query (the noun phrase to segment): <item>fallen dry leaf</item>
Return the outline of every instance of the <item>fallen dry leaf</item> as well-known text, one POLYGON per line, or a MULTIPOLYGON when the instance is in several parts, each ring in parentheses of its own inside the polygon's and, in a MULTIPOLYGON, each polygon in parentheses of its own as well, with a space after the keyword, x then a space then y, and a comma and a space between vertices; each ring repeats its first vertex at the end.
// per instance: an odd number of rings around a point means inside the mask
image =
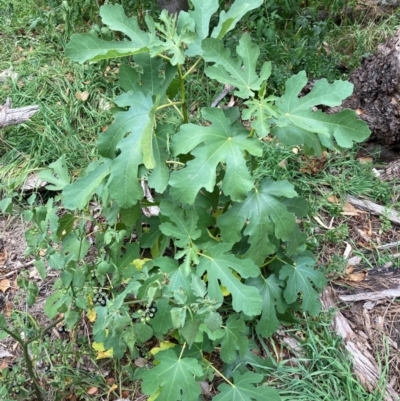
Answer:
POLYGON ((87 391, 86 393, 89 395, 92 395, 97 394, 98 390, 98 388, 96 387, 90 387, 87 391))
POLYGON ((345 242, 346 244, 346 248, 344 252, 343 256, 346 260, 348 258, 352 250, 352 246, 347 242, 345 242))
POLYGON ((318 223, 319 224, 324 228, 329 230, 333 229, 333 226, 332 226, 334 218, 331 219, 329 226, 328 226, 324 223, 322 221, 320 217, 318 216, 313 216, 314 218, 318 223))
POLYGON ((4 294, 11 286, 10 280, 6 279, 4 279, 0 281, 0 292, 1 290, 4 294))
MULTIPOLYGON (((359 265, 361 261, 361 257, 359 256, 354 256, 350 258, 349 258, 347 262, 348 264, 348 268, 352 267, 354 271, 354 266, 359 265)), ((349 273, 351 273, 350 271, 349 273)))
POLYGON ((75 96, 77 100, 86 101, 88 99, 89 95, 90 94, 86 91, 82 92, 78 91, 75 94, 75 96))
POLYGON ((357 216, 360 214, 367 213, 365 212, 355 208, 353 205, 348 202, 347 201, 343 207, 343 212, 339 213, 342 215, 351 216, 357 216))
POLYGON ((7 259, 7 252, 3 251, 5 252, 0 253, 0 267, 4 266, 5 262, 7 259))
POLYGON ((359 157, 358 160, 361 164, 368 164, 373 162, 373 158, 371 157, 359 157))
POLYGON ((337 204, 341 202, 340 201, 336 196, 332 195, 332 196, 327 197, 328 202, 337 204))
POLYGON ((364 272, 354 273, 350 274, 345 276, 344 279, 348 281, 356 282, 360 282, 365 280, 367 273, 366 271, 362 271, 364 272))

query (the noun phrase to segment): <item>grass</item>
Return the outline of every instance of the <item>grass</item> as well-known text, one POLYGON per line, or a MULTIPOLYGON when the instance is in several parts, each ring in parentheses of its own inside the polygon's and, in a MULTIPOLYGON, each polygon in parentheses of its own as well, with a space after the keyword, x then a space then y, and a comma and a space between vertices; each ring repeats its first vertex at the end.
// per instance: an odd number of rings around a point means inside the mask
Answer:
MULTIPOLYGON (((45 2, 29 1, 17 3, 8 13, 1 13, 0 20, 2 27, 2 53, 0 59, 0 71, 11 69, 17 75, 14 79, 8 78, 0 88, 0 98, 2 103, 9 96, 15 108, 35 104, 39 105, 39 112, 24 124, 8 127, 0 133, 0 189, 9 191, 19 187, 29 174, 41 169, 59 158, 62 154, 66 154, 69 167, 73 170, 78 170, 87 164, 93 157, 97 135, 110 120, 110 114, 105 110, 114 97, 113 71, 104 72, 99 65, 83 66, 71 63, 63 55, 64 39, 59 26, 53 26, 51 16, 45 7, 45 2), (81 100, 78 95, 85 92, 89 93, 87 100, 81 100), (32 28, 32 21, 41 21, 35 24, 32 28)), ((8 3, 0 1, 0 10, 5 10, 8 3)))
MULTIPOLYGON (((0 15, 2 50, 0 57, 0 72, 10 67, 18 76, 0 85, 0 103, 10 96, 15 108, 37 103, 41 109, 29 122, 7 128, 0 133, 0 192, 15 192, 30 174, 38 171, 65 154, 69 168, 75 175, 96 156, 95 144, 99 133, 111 120, 112 115, 106 110, 118 91, 116 83, 116 66, 92 65, 81 66, 70 62, 64 57, 63 51, 71 26, 65 26, 66 18, 72 15, 74 9, 58 8, 59 14, 47 6, 47 1, 33 0, 20 1, 12 7, 8 1, 0 0, 0 15), (82 100, 82 94, 86 92, 89 98, 82 100)), ((333 230, 324 233, 311 218, 302 222, 308 235, 310 248, 323 254, 326 243, 338 247, 345 241, 351 241, 349 223, 340 214, 343 205, 330 202, 328 197, 335 196, 343 201, 346 194, 364 195, 382 204, 390 204, 393 189, 373 176, 370 165, 362 164, 355 157, 357 149, 339 154, 332 152, 320 167, 317 159, 301 158, 293 149, 281 146, 272 141, 265 144, 266 157, 258 161, 257 175, 259 180, 265 176, 294 182, 298 193, 308 199, 310 204, 310 216, 332 216, 343 219, 333 230)), ((309 24, 300 25, 292 34, 282 35, 269 16, 269 35, 258 34, 259 21, 254 19, 256 39, 263 49, 260 61, 273 60, 274 66, 271 90, 279 93, 288 77, 304 67, 312 77, 326 77, 330 80, 343 78, 344 74, 336 66, 341 60, 351 69, 357 66, 362 56, 369 54, 400 22, 400 16, 394 15, 378 23, 361 21, 355 24, 338 27, 328 22, 319 26, 319 30, 309 24), (329 51, 321 45, 322 38, 327 42, 329 51)), ((279 389, 283 400, 378 401, 382 399, 380 387, 373 395, 366 392, 353 376, 351 362, 341 343, 329 327, 330 315, 325 313, 314 319, 303 319, 296 327, 288 329, 289 333, 303 333, 304 357, 296 359, 296 364, 277 363, 271 371, 271 384, 279 389)), ((90 381, 67 368, 72 362, 66 358, 75 352, 68 349, 65 354, 46 355, 46 362, 55 365, 50 381, 61 394, 67 381, 72 381, 77 387, 82 398, 93 399, 84 393, 89 385, 99 386, 99 394, 107 391, 107 384, 100 378, 90 381)), ((198 98, 201 104, 211 104, 216 89, 204 84, 203 73, 199 67, 198 75, 189 85, 188 98, 198 98)), ((336 253, 324 270, 329 275, 340 275, 346 267, 344 259, 336 253)), ((387 251, 367 255, 360 252, 367 264, 379 265, 391 259, 387 251)), ((115 371, 124 372, 123 382, 129 379, 130 365, 115 367, 115 371)), ((85 355, 93 365, 100 365, 92 355, 85 355)), ((46 347, 37 352, 49 352, 46 347)), ((17 370, 16 377, 24 373, 17 370)))
MULTIPOLYGON (((284 363, 277 364, 271 371, 270 383, 279 388, 282 401, 298 400, 334 401, 380 401, 384 399, 382 393, 385 386, 384 380, 372 394, 366 391, 354 377, 352 373, 352 363, 347 353, 343 350, 344 344, 332 332, 330 325, 331 316, 330 312, 324 312, 316 319, 310 319, 304 318, 299 326, 286 332, 295 335, 301 331, 303 337, 300 341, 304 355, 293 359, 292 364, 284 363)), ((385 374, 383 366, 382 377, 384 378, 385 374)), ((387 359, 385 365, 389 364, 387 359)))

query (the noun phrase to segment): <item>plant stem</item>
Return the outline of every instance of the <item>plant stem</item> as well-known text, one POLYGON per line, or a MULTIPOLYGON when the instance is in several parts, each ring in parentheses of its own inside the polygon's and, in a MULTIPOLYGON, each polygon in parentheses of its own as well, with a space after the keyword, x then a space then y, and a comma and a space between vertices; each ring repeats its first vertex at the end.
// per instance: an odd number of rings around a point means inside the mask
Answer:
POLYGON ((186 79, 189 74, 190 76, 190 74, 202 60, 202 58, 199 58, 190 68, 183 76, 183 79, 186 79))
POLYGON ((36 376, 33 370, 33 367, 32 362, 29 355, 28 347, 29 343, 24 341, 19 335, 11 331, 6 328, 2 328, 2 329, 21 345, 23 351, 23 355, 27 368, 29 376, 32 381, 35 393, 38 401, 44 401, 40 387, 37 381, 36 376))
POLYGON ((186 101, 185 84, 185 75, 183 75, 182 70, 180 65, 178 65, 178 72, 180 80, 181 99, 182 105, 182 109, 183 121, 186 125, 188 122, 188 113, 186 101))
POLYGON ((25 341, 17 334, 11 331, 6 328, 1 328, 22 346, 23 353, 24 359, 27 367, 28 373, 33 384, 34 390, 38 401, 44 401, 42 394, 39 384, 37 380, 34 372, 32 362, 29 353, 29 344, 39 339, 59 323, 65 319, 63 318, 59 318, 50 325, 44 329, 42 333, 30 339, 25 341))
POLYGON ((29 355, 28 347, 28 343, 23 342, 25 343, 21 344, 23 351, 25 362, 27 367, 28 373, 32 381, 35 393, 38 401, 43 401, 42 393, 39 385, 37 381, 36 376, 33 370, 32 362, 29 355))
POLYGON ((182 101, 178 101, 176 102, 171 102, 167 104, 164 104, 158 107, 157 107, 156 111, 158 111, 165 108, 172 106, 178 105, 182 105, 182 101))
POLYGON ((167 160, 166 163, 169 164, 175 164, 183 166, 186 164, 176 161, 171 161, 167 160))
POLYGON ((216 368, 208 361, 206 362, 208 362, 210 367, 224 380, 230 385, 233 387, 235 387, 235 385, 229 380, 216 368))

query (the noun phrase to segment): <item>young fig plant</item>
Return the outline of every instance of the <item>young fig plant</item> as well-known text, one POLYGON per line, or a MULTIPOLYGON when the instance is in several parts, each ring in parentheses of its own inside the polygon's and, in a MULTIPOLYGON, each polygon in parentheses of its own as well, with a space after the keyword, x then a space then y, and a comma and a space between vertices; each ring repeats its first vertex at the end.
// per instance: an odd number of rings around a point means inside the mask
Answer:
MULTIPOLYGON (((69 58, 80 63, 120 58, 119 83, 122 92, 115 100, 117 111, 112 124, 100 135, 97 143, 99 156, 76 181, 71 182, 61 160, 42 174, 61 191, 63 205, 69 212, 59 220, 54 240, 59 240, 60 247, 49 242, 48 265, 62 272, 45 309, 50 318, 64 312, 67 328, 74 327, 84 310, 93 325, 93 336, 113 357, 120 358, 127 353, 134 358, 141 355, 143 345, 152 344, 153 367, 137 367, 135 377, 142 380, 142 392, 157 399, 196 401, 201 393, 200 382, 217 374, 225 380, 214 399, 279 400, 278 392, 262 384, 265 379, 259 360, 251 353, 255 346, 250 340, 253 336, 268 337, 279 327, 281 316, 300 310, 316 316, 320 309, 318 294, 326 284, 325 276, 315 268, 315 260, 306 247, 306 237, 295 220, 307 215, 307 202, 299 197, 292 183, 266 177, 256 181, 250 161, 263 156, 263 140, 267 135, 274 136, 285 145, 297 146, 309 154, 320 154, 323 149, 347 148, 368 138, 369 130, 349 109, 332 116, 313 108, 320 105, 337 106, 353 91, 350 82, 319 80, 308 95, 298 97, 308 79, 303 71, 288 80, 282 97, 270 96, 265 88, 271 69, 271 62, 259 62, 260 50, 247 33, 242 36, 233 55, 222 40, 246 13, 262 4, 262 0, 235 0, 228 11, 218 12, 218 0, 192 0, 192 9, 173 17, 164 10, 157 20, 146 15, 144 29, 135 17, 127 17, 120 5, 103 5, 100 12, 103 23, 116 33, 114 40, 106 41, 93 32, 72 36, 65 52, 69 58), (243 99, 242 107, 223 108, 202 107, 199 116, 189 113, 188 87, 192 75, 201 67, 214 85, 227 84, 235 87, 234 96, 243 99), (89 242, 85 224, 89 220, 97 227, 92 240, 97 249, 97 261, 88 262, 89 242), (224 366, 222 374, 207 357, 217 351, 224 366), (91 212, 94 201, 103 212, 98 216, 91 212)), ((37 252, 38 264, 45 262, 37 252)))

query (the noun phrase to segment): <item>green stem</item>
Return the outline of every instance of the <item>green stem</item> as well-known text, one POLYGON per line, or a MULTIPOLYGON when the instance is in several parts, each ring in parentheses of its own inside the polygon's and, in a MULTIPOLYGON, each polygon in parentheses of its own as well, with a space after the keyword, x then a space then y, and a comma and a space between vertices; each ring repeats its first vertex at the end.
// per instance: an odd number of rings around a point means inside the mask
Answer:
POLYGON ((224 380, 230 385, 233 387, 235 387, 235 385, 229 380, 216 368, 208 361, 206 362, 208 362, 210 367, 224 380))
POLYGON ((177 161, 170 161, 168 160, 164 163, 169 164, 176 164, 178 165, 185 166, 185 164, 177 161))
POLYGON ((182 347, 182 349, 179 356, 179 359, 181 359, 185 348, 186 346, 186 342, 185 342, 182 347))
POLYGON ((44 401, 40 387, 33 369, 31 358, 30 358, 28 349, 29 341, 25 342, 19 335, 11 331, 6 328, 1 329, 8 334, 21 345, 23 351, 23 355, 27 368, 29 376, 32 381, 35 393, 38 401, 44 401))
POLYGON ((169 61, 171 60, 172 59, 162 54, 159 54, 158 56, 168 61, 169 61))
POLYGON ((172 106, 178 105, 182 105, 182 101, 178 101, 176 102, 172 102, 165 104, 162 105, 156 108, 156 111, 158 111, 165 108, 172 106))
POLYGON ((182 105, 182 109, 183 121, 186 125, 188 122, 188 113, 186 101, 185 84, 185 77, 182 72, 181 66, 179 64, 178 66, 178 72, 180 80, 181 99, 182 105))
POLYGON ((197 66, 202 60, 202 58, 199 58, 189 69, 183 76, 183 79, 186 79, 188 75, 192 74, 191 73, 197 66))

